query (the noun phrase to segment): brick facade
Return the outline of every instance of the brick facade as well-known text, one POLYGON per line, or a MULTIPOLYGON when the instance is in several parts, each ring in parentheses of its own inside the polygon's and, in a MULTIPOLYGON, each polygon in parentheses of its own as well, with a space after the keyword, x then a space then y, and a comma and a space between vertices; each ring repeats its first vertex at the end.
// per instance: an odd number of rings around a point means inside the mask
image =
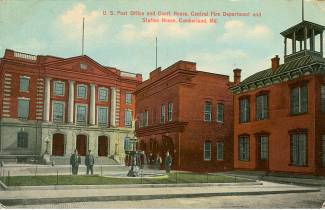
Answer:
POLYGON ((92 150, 94 155, 98 155, 99 147, 97 139, 101 136, 106 136, 107 144, 107 157, 118 155, 117 159, 120 161, 124 159, 124 137, 133 135, 133 128, 125 128, 124 113, 126 109, 132 110, 132 119, 134 122, 135 110, 135 103, 134 96, 131 104, 125 104, 124 98, 126 92, 133 93, 137 85, 141 83, 142 79, 141 75, 121 71, 115 68, 103 66, 85 55, 69 58, 62 58, 51 56, 44 56, 40 55, 36 56, 10 50, 6 50, 4 57, 0 60, 1 86, 1 96, 0 100, 1 108, 0 116, 1 120, 1 135, 0 155, 7 156, 41 155, 47 150, 52 154, 53 148, 59 146, 54 144, 53 137, 56 133, 63 134, 64 139, 64 143, 63 147, 64 151, 62 156, 68 157, 77 146, 76 139, 78 135, 85 135, 87 139, 86 148, 92 150), (76 104, 83 104, 87 106, 87 121, 83 126, 76 123, 76 104), (18 119, 18 99, 25 99, 29 101, 29 109, 27 119, 18 119), (53 102, 58 102, 64 104, 63 118, 63 122, 54 122, 53 115, 53 102), (28 144, 26 148, 17 148, 17 133, 26 131, 28 135, 28 144), (98 126, 98 107, 103 107, 107 108, 107 124, 104 126, 98 126), (64 83, 64 94, 60 96, 54 94, 54 83, 58 81, 64 83), (29 86, 27 91, 20 91, 20 78, 27 78, 29 82, 29 86), (79 98, 77 91, 79 85, 84 85, 86 88, 86 98, 79 98), (107 89, 107 100, 103 101, 99 100, 99 88, 107 89), (113 90, 115 98, 112 101, 112 94, 113 90))
POLYGON ((164 159, 166 151, 169 151, 173 158, 172 168, 180 170, 212 172, 211 171, 229 170, 233 167, 232 152, 233 145, 232 142, 232 118, 233 114, 232 103, 232 95, 229 89, 231 84, 228 76, 198 71, 195 63, 184 61, 180 61, 163 70, 159 68, 150 73, 150 78, 137 87, 135 94, 136 96, 136 111, 137 115, 136 136, 138 137, 140 149, 144 150, 147 156, 152 152, 154 156, 158 154, 164 159), (212 106, 211 121, 208 122, 204 121, 204 106, 205 102, 210 102, 212 106), (223 122, 216 122, 217 103, 222 103, 224 106, 224 118, 223 122), (223 160, 217 160, 216 155, 216 146, 217 142, 224 143, 223 160), (204 142, 211 142, 211 160, 204 160, 204 142), (161 106, 165 104, 165 121, 161 122, 161 106), (171 119, 168 118, 168 104, 172 104, 172 112, 171 119), (148 112, 148 122, 147 126, 143 116, 146 111, 148 112))

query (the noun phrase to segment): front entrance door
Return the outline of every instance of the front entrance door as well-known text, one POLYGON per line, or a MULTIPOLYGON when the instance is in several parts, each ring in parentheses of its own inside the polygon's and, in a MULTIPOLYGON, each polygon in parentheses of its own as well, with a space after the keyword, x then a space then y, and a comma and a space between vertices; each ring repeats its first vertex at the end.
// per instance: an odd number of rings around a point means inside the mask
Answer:
POLYGON ((269 140, 268 136, 259 136, 258 139, 258 149, 257 168, 263 170, 264 170, 268 169, 268 165, 269 153, 268 149, 269 145, 269 140))
POLYGON ((55 133, 57 134, 53 134, 52 147, 52 155, 55 156, 63 156, 64 154, 64 136, 63 134, 55 133))
POLYGON ((87 136, 83 135, 77 135, 76 148, 78 152, 79 155, 84 156, 86 155, 87 146, 86 144, 87 140, 87 136))
POLYGON ((107 156, 108 154, 108 137, 106 136, 99 136, 98 139, 98 156, 107 156))

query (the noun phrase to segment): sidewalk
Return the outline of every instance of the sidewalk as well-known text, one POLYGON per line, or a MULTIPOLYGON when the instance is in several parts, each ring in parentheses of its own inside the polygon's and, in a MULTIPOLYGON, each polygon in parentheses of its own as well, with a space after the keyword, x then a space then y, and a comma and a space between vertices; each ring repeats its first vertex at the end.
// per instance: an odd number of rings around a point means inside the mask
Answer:
POLYGON ((325 187, 325 177, 308 175, 287 174, 283 173, 275 173, 259 171, 231 171, 229 172, 223 172, 219 173, 222 174, 230 176, 234 176, 244 178, 252 179, 254 180, 267 181, 279 183, 285 183, 301 185, 308 186, 325 187))
POLYGON ((113 201, 140 200, 157 199, 180 198, 202 197, 219 196, 250 195, 280 194, 287 193, 299 193, 318 192, 319 188, 306 187, 282 184, 276 184, 264 181, 262 185, 251 184, 243 185, 244 184, 239 185, 235 184, 226 186, 218 185, 208 185, 193 187, 157 187, 153 188, 140 186, 132 188, 121 188, 87 189, 59 189, 55 190, 51 189, 35 190, 26 189, 24 190, 18 190, 0 191, 0 202, 6 206, 21 205, 30 205, 56 203, 77 202, 102 201, 113 201))

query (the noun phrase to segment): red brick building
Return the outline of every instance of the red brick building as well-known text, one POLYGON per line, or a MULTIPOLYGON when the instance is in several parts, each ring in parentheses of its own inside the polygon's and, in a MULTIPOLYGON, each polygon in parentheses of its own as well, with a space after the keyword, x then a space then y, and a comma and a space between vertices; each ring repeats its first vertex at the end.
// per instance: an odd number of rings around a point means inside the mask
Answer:
POLYGON ((233 88, 234 96, 234 167, 238 169, 246 169, 302 173, 325 174, 325 60, 323 56, 323 32, 325 27, 308 21, 303 21, 281 33, 284 38, 284 63, 280 65, 280 58, 277 56, 271 59, 270 67, 249 77, 233 88), (291 49, 289 54, 289 43, 291 49))
POLYGON ((124 159, 124 138, 132 137, 134 130, 133 122, 135 114, 135 98, 132 93, 137 85, 142 81, 141 75, 121 71, 115 68, 103 66, 86 55, 67 58, 62 58, 51 56, 31 55, 6 49, 4 57, 0 59, 0 84, 1 88, 0 97, 0 158, 7 160, 27 159, 32 156, 39 156, 47 152, 58 162, 66 163, 74 149, 77 149, 80 155, 84 156, 89 148, 95 156, 105 158, 110 157, 120 161, 124 159))
MULTIPOLYGON (((140 149, 145 151, 147 157, 151 152, 155 157, 157 153, 164 158, 166 151, 169 151, 173 159, 172 169, 198 171, 207 171, 228 170, 233 167, 233 146, 232 142, 233 110, 232 95, 229 88, 232 84, 229 80, 228 76, 199 71, 196 68, 196 63, 184 61, 179 61, 162 71, 160 67, 150 73, 150 78, 137 87, 135 94, 136 96, 136 112, 137 116, 136 135, 138 137, 140 149)), ((240 70, 236 70, 237 78, 235 79, 240 80, 240 70)))

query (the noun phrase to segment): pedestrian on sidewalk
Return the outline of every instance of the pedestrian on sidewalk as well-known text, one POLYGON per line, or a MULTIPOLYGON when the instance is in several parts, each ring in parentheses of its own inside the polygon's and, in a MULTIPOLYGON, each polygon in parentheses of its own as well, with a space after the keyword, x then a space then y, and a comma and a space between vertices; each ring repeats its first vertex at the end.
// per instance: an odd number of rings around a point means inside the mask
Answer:
POLYGON ((93 174, 93 168, 94 164, 95 160, 94 162, 94 157, 91 153, 91 150, 88 150, 88 152, 85 158, 85 164, 87 168, 87 175, 88 175, 90 170, 91 174, 92 176, 93 174))
POLYGON ((81 164, 81 159, 79 155, 78 154, 77 150, 75 149, 73 154, 71 155, 70 160, 70 164, 72 168, 72 175, 77 175, 78 173, 78 169, 80 162, 81 164))
POLYGON ((162 160, 159 154, 159 152, 156 157, 156 164, 155 162, 156 166, 156 169, 159 170, 161 169, 161 166, 162 160))
POLYGON ((169 153, 169 151, 166 152, 165 163, 165 169, 167 174, 169 174, 171 169, 172 162, 172 158, 169 153))

